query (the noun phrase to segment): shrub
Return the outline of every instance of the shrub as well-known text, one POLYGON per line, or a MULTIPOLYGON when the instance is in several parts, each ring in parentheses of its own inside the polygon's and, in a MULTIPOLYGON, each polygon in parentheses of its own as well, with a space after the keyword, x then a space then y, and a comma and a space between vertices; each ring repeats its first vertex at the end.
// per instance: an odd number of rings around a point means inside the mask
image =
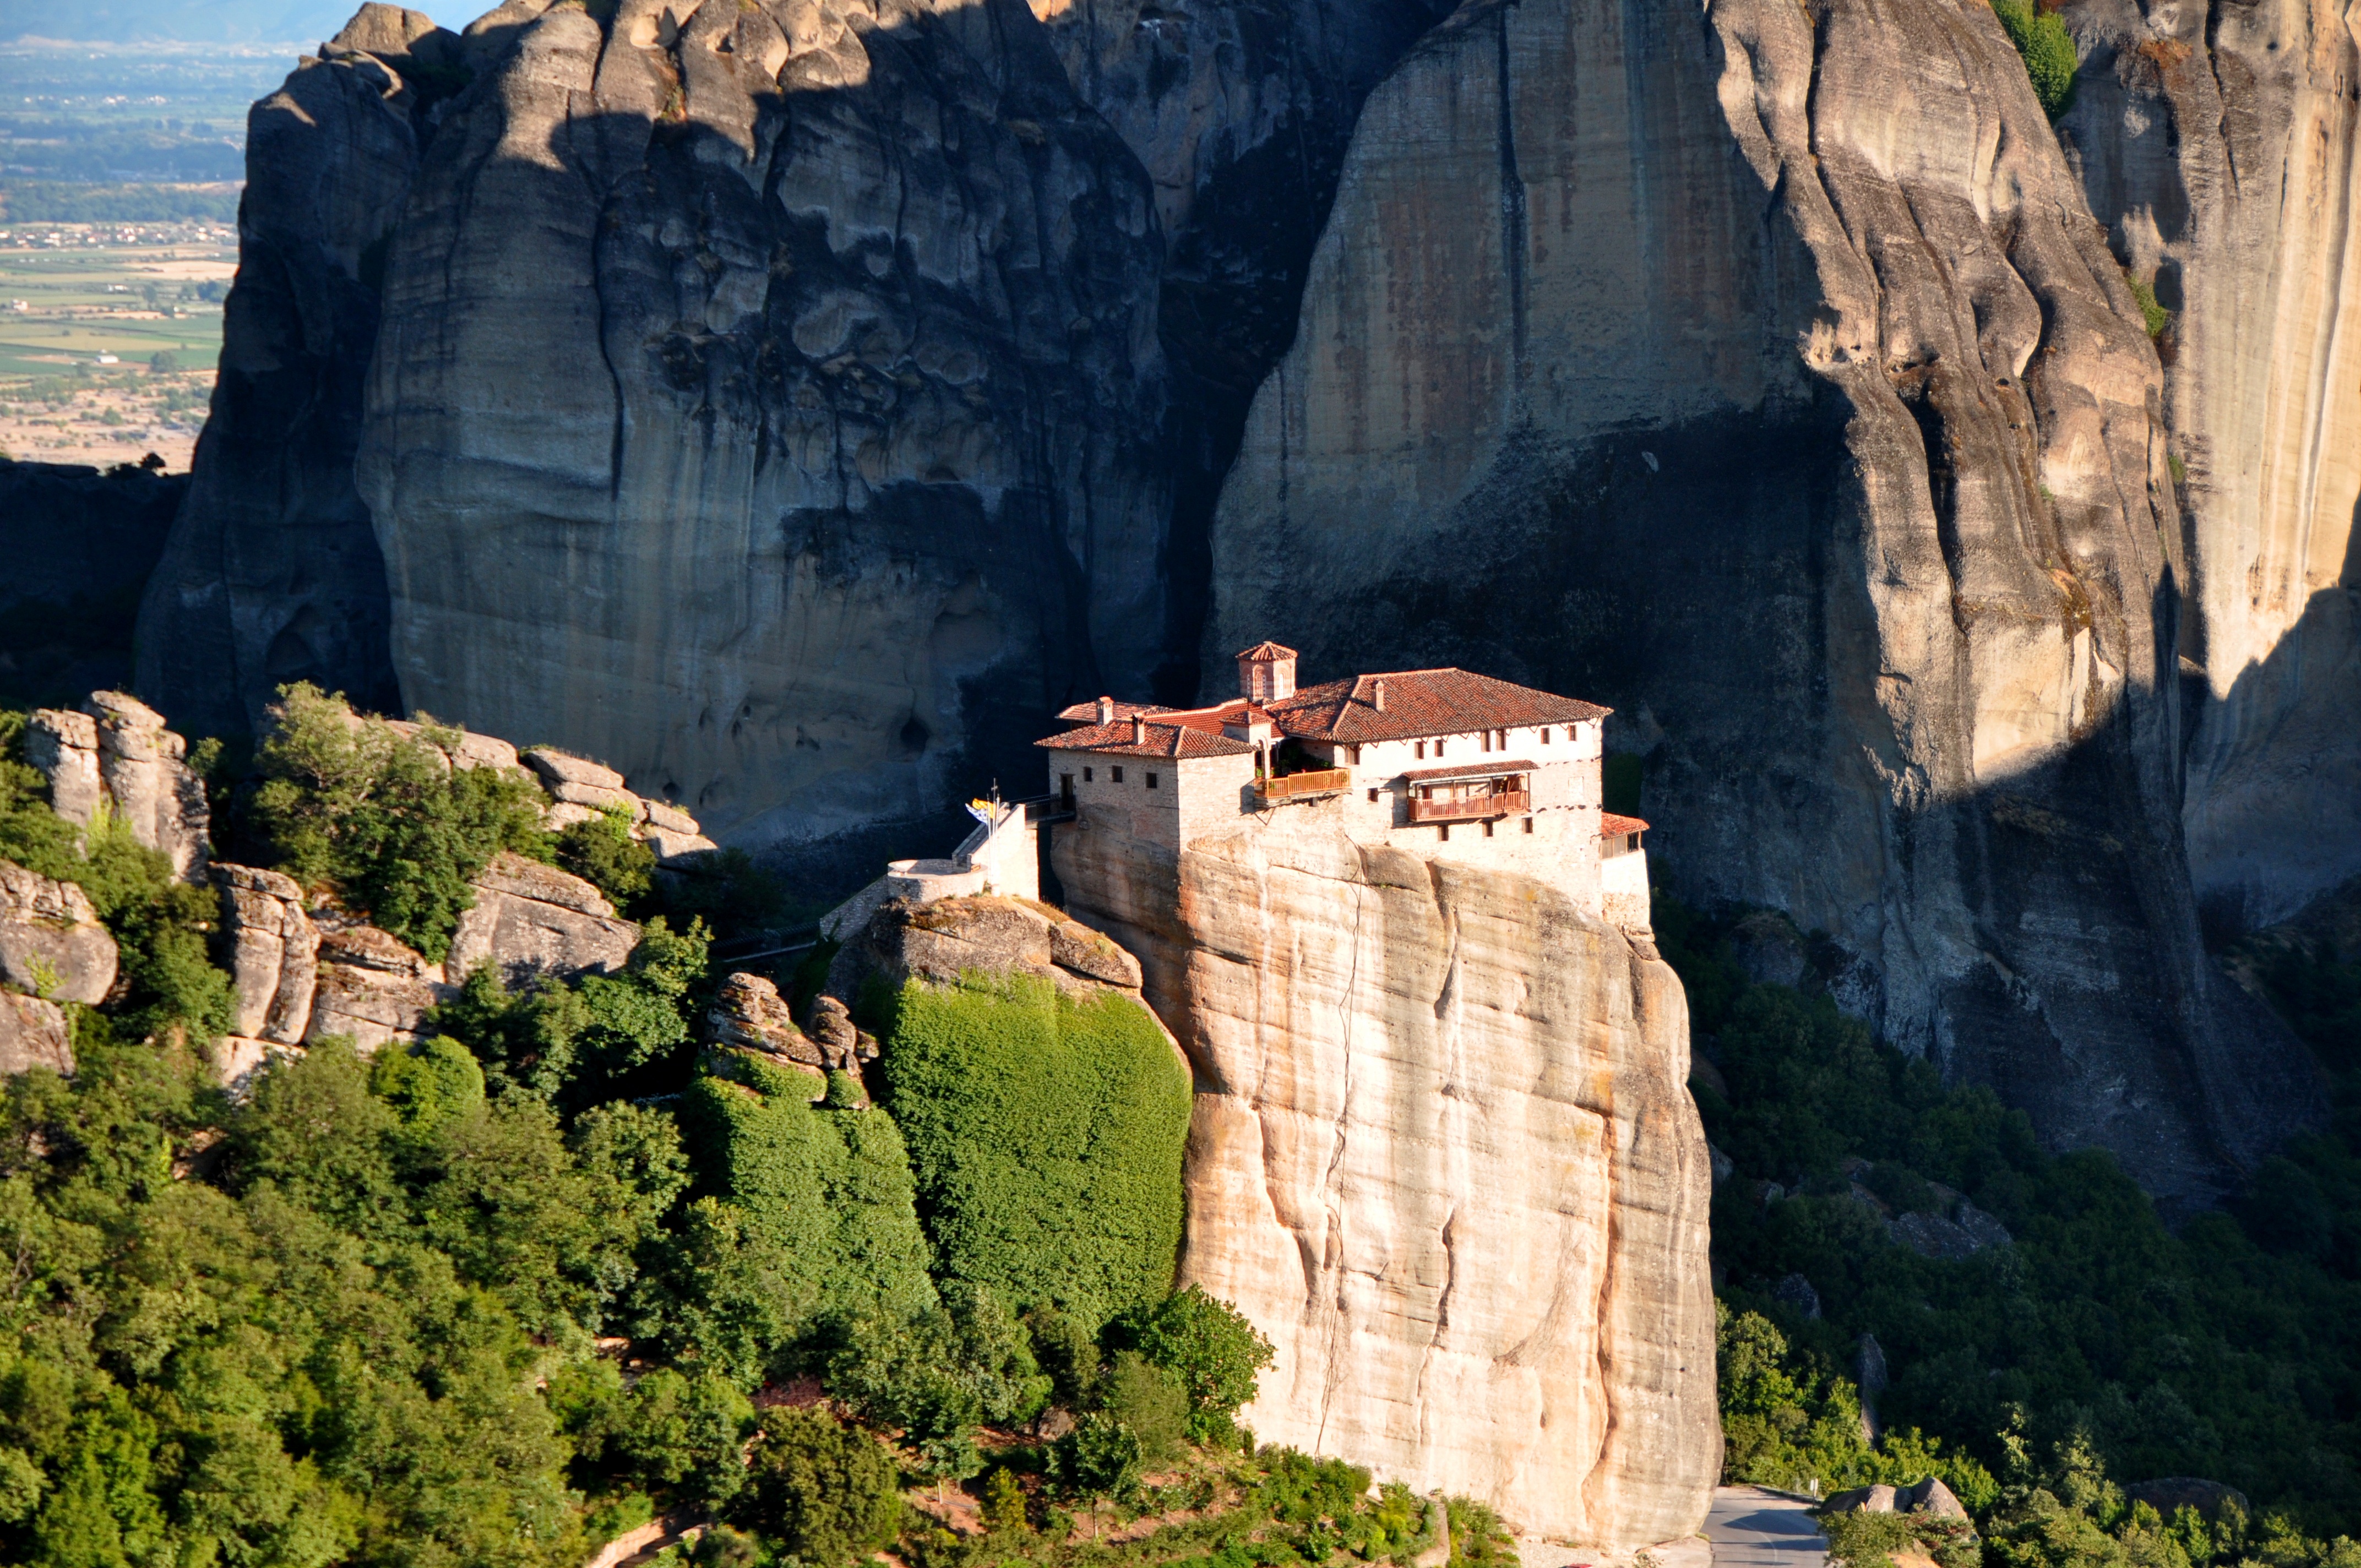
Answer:
POLYGON ((895 1124, 880 1110, 827 1112, 808 1104, 810 1080, 756 1062, 733 1064, 744 1082, 701 1075, 681 1096, 681 1123, 709 1197, 692 1204, 672 1243, 674 1283, 665 1332, 677 1346, 716 1360, 742 1379, 762 1375, 825 1317, 849 1320, 867 1315, 906 1322, 935 1300, 915 1210, 907 1157, 895 1124))
POLYGON ((2066 112, 2071 102, 2079 60, 2074 42, 2062 18, 2055 13, 2039 9, 2036 0, 1992 0, 1993 12, 2025 63, 2031 83, 2045 113, 2053 122, 2066 112))
POLYGON ((2126 270, 2125 274, 2125 280, 2140 311, 2147 334, 2152 340, 2160 337, 2170 320, 2170 313, 2159 302, 2151 283, 2126 270))
POLYGON ((1454 1497, 1445 1500, 1451 1541, 1449 1568, 1521 1568, 1513 1535, 1489 1507, 1474 1499, 1454 1497))
POLYGON ((891 1109, 908 1143, 920 1203, 943 1276, 984 1284, 1013 1303, 1054 1304, 1093 1325, 1121 1308, 1159 1300, 1169 1288, 1181 1228, 1180 1164, 1191 1106, 1190 1080, 1153 1020, 1135 1001, 1110 993, 1080 1003, 1041 979, 1016 976, 933 990, 913 983, 902 994, 881 1060, 891 1109))
POLYGON ((850 1563, 893 1540, 902 1514, 895 1465, 884 1449, 867 1433, 846 1428, 822 1409, 774 1409, 763 1415, 765 1432, 750 1455, 747 1481, 732 1516, 774 1541, 793 1558, 819 1568, 850 1563))
POLYGON ((1137 1438, 1140 1466, 1151 1469, 1169 1463, 1180 1453, 1191 1417, 1189 1398, 1171 1373, 1130 1351, 1116 1354, 1101 1388, 1104 1410, 1131 1431, 1137 1438))
POLYGON ((1234 1308, 1193 1285, 1167 1298, 1141 1319, 1137 1332, 1137 1349, 1148 1361, 1168 1371, 1185 1393, 1189 1407, 1188 1433, 1194 1442, 1218 1442, 1234 1430, 1235 1413, 1257 1394, 1258 1371, 1274 1360, 1274 1346, 1234 1308))
POLYGON ((537 785, 512 770, 454 768, 434 742, 434 729, 406 738, 381 724, 357 718, 343 699, 302 682, 283 688, 270 711, 276 725, 256 755, 261 782, 253 797, 254 821, 271 846, 280 867, 306 883, 331 883, 352 905, 436 962, 445 956, 459 916, 474 902, 469 882, 503 849, 544 855, 548 843, 539 826, 545 802, 537 785))
POLYGON ((1828 1537, 1829 1559, 1849 1568, 1894 1568, 1892 1553, 1915 1550, 1918 1543, 1909 1518, 1904 1514, 1861 1510, 1827 1513, 1817 1516, 1823 1533, 1828 1537))
POLYGON ((558 865, 597 886, 620 909, 632 909, 651 891, 656 861, 654 852, 645 843, 631 837, 631 823, 620 809, 608 809, 591 818, 568 825, 557 837, 555 853, 558 865))

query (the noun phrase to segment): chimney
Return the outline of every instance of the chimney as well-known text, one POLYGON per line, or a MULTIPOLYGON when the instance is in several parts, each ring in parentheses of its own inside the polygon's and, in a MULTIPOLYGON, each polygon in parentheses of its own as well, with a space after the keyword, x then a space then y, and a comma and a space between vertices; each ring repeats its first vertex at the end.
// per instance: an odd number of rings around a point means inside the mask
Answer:
POLYGON ((1108 725, 1114 722, 1114 707, 1111 696, 1103 695, 1097 701, 1097 723, 1102 726, 1108 725))
POLYGON ((1282 700, 1295 695, 1297 652, 1268 641, 1236 654, 1241 697, 1260 706, 1282 700))
POLYGON ((1144 717, 1135 714, 1132 718, 1132 745, 1142 745, 1146 743, 1146 727, 1144 717))
POLYGON ((1374 710, 1383 713, 1386 709, 1386 682, 1382 677, 1373 681, 1371 700, 1374 710))

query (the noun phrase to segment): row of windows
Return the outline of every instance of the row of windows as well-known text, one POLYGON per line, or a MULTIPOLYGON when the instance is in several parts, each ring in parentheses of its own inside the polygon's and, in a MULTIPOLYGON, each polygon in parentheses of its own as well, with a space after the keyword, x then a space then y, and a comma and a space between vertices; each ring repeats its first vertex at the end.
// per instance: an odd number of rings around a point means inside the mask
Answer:
MULTIPOLYGON (((1480 751, 1506 751, 1509 747, 1509 731, 1505 729, 1488 729, 1477 734, 1480 751)), ((1428 756, 1430 741, 1421 740, 1414 743, 1414 756, 1422 761, 1428 756)), ((1538 744, 1545 746, 1552 743, 1553 728, 1544 727, 1538 730, 1538 744)), ((1432 741, 1433 756, 1439 758, 1445 754, 1446 741, 1444 738, 1432 741)), ((1356 748, 1355 761, 1358 761, 1356 748)))
MULTIPOLYGON (((1125 782, 1125 768, 1121 765, 1111 765, 1108 770, 1111 783, 1119 784, 1125 782)), ((1144 775, 1145 788, 1153 789, 1160 788, 1159 773, 1148 770, 1144 775)), ((1061 794, 1071 795, 1074 781, 1071 773, 1060 775, 1061 794)), ((1082 771, 1082 782, 1094 782, 1095 768, 1092 766, 1085 766, 1082 771)))

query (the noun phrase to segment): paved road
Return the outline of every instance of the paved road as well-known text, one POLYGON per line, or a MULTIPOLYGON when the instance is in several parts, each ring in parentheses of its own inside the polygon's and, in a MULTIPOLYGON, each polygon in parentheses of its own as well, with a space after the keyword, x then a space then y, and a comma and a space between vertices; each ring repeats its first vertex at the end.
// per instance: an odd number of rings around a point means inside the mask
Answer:
POLYGON ((1713 1568, 1826 1568, 1826 1543, 1807 1510, 1807 1504, 1753 1487, 1726 1486, 1716 1489, 1704 1532, 1712 1545, 1713 1568))

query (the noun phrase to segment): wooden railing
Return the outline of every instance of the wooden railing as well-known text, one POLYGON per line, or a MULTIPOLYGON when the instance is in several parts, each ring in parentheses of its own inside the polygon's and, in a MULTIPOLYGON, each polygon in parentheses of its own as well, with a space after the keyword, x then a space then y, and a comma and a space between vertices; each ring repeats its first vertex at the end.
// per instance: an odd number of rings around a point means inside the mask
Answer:
POLYGON ((1428 799, 1413 797, 1408 802, 1412 823, 1478 820, 1527 813, 1532 809, 1530 791, 1518 790, 1428 799))
POLYGON ((1351 773, 1345 769, 1328 769, 1261 778, 1256 781, 1257 793, 1265 804, 1317 795, 1342 793, 1351 788, 1351 773))

